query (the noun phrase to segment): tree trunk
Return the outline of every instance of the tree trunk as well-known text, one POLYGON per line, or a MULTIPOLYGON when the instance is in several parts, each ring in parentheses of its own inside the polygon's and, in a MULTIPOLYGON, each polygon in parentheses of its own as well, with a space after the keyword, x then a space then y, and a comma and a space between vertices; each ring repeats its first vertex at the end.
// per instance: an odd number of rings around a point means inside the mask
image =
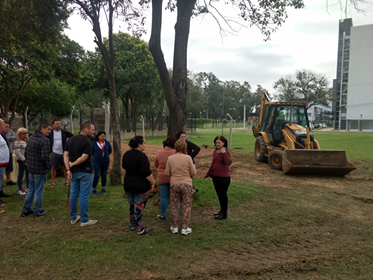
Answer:
POLYGON ((162 0, 152 0, 152 26, 151 37, 149 43, 149 48, 151 52, 158 70, 170 115, 169 114, 168 135, 171 136, 175 136, 177 132, 185 129, 187 119, 186 106, 187 78, 187 50, 190 22, 193 8, 195 4, 196 0, 185 0, 177 2, 177 22, 175 26, 174 64, 173 65, 173 75, 172 82, 168 72, 161 47, 162 4, 162 0))
POLYGON ((109 14, 108 18, 109 38, 109 51, 103 43, 100 26, 97 10, 91 17, 93 24, 93 30, 96 36, 95 41, 99 48, 102 55, 105 66, 106 71, 108 75, 109 90, 110 102, 110 109, 111 123, 113 131, 113 164, 112 170, 110 176, 110 185, 116 185, 121 184, 121 143, 120 130, 118 110, 116 99, 115 74, 114 66, 115 62, 115 57, 113 45, 113 10, 114 12, 113 4, 111 0, 109 0, 109 14))

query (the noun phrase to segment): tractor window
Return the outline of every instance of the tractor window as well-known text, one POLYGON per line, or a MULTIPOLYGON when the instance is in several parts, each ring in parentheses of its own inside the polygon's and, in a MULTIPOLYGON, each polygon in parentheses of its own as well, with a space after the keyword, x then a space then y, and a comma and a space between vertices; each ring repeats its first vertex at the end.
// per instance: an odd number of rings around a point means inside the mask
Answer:
POLYGON ((293 122, 294 122, 306 128, 308 125, 307 114, 305 106, 293 106, 293 122))
POLYGON ((263 119, 263 126, 262 124, 263 130, 267 130, 271 129, 272 121, 274 117, 275 109, 275 107, 266 106, 266 107, 263 119))

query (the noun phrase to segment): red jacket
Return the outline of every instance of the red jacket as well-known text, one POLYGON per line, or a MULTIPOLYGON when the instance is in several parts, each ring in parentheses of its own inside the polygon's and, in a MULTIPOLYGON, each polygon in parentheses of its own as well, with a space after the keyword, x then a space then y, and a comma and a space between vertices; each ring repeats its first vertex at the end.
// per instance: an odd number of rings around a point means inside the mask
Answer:
POLYGON ((232 162, 230 153, 227 149, 225 153, 218 153, 216 149, 213 153, 213 158, 211 166, 206 175, 206 177, 211 177, 215 176, 220 177, 230 177, 230 166, 232 162))

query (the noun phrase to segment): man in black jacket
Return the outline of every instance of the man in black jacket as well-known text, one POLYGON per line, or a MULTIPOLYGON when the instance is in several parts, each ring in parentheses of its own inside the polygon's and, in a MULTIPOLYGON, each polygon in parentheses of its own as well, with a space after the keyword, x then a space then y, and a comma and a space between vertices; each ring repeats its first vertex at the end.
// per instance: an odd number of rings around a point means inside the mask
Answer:
POLYGON ((61 129, 61 124, 59 120, 55 119, 52 123, 53 129, 49 136, 50 143, 50 147, 51 155, 50 153, 51 167, 51 181, 52 179, 51 187, 55 187, 56 172, 57 168, 61 167, 63 171, 65 179, 65 184, 69 186, 69 182, 67 176, 67 172, 63 160, 63 154, 65 146, 67 140, 74 135, 68 131, 61 129))
POLYGON ((25 158, 27 159, 27 167, 29 175, 29 189, 26 195, 21 216, 24 217, 34 213, 34 218, 48 214, 46 210, 42 210, 43 193, 48 172, 50 168, 49 160, 50 150, 50 144, 48 138, 51 131, 51 127, 50 124, 44 122, 39 125, 39 131, 35 131, 30 138, 27 143, 25 154, 25 158), (34 200, 34 211, 31 210, 31 205, 34 200))

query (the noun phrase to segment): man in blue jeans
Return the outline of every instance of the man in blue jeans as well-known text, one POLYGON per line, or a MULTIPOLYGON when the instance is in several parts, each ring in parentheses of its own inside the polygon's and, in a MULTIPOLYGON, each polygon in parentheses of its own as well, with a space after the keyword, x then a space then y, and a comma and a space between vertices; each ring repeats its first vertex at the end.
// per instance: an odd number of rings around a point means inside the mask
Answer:
POLYGON ((90 220, 88 216, 88 208, 89 198, 92 186, 93 178, 93 167, 91 158, 92 152, 92 141, 88 138, 93 136, 95 131, 94 126, 91 122, 85 122, 82 127, 80 134, 70 138, 65 145, 64 156, 64 162, 67 172, 68 177, 71 181, 70 208, 70 214, 71 224, 76 224, 79 220, 81 221, 80 226, 90 226, 96 224, 98 220, 90 220), (77 209, 78 197, 80 204, 80 212, 81 216, 77 215, 77 209))
POLYGON ((50 151, 50 145, 48 137, 51 131, 51 127, 49 123, 44 122, 39 125, 39 131, 35 131, 30 138, 27 143, 25 154, 25 158, 27 159, 27 167, 29 175, 29 189, 26 195, 21 215, 23 218, 33 213, 35 218, 46 215, 48 211, 42 209, 43 194, 47 175, 50 169, 49 159, 50 151), (34 210, 31 210, 31 205, 34 200, 34 210))

